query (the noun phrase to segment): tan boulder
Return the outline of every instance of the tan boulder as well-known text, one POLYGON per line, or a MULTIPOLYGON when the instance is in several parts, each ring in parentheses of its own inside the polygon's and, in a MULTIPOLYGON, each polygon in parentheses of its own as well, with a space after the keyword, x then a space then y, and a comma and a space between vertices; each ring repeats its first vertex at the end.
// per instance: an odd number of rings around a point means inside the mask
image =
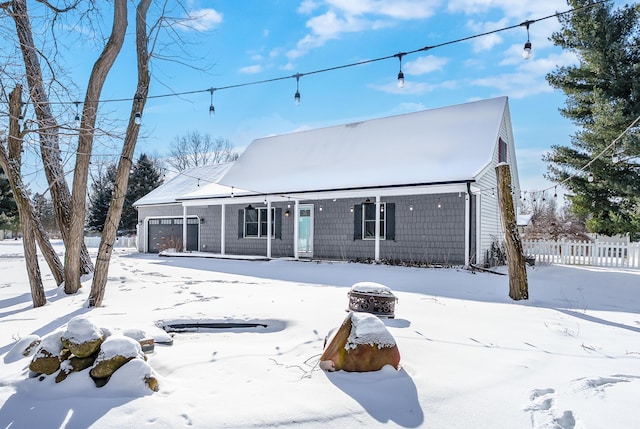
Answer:
POLYGON ((126 363, 135 358, 144 359, 140 344, 132 338, 118 335, 112 335, 103 342, 99 353, 93 367, 90 372, 91 377, 101 379, 110 377, 115 371, 126 363))
POLYGON ((60 370, 55 378, 55 382, 58 383, 66 379, 69 374, 75 372, 79 372, 86 369, 91 367, 95 361, 95 356, 91 356, 83 358, 72 356, 70 358, 62 362, 60 366, 60 370))
POLYGON ((57 331, 42 338, 29 366, 29 369, 33 372, 39 374, 52 374, 60 368, 60 362, 65 359, 62 357, 63 349, 60 339, 62 333, 61 331, 57 331))
POLYGON ((67 348, 76 356, 82 358, 88 357, 96 353, 104 340, 103 334, 100 328, 93 324, 90 320, 83 316, 77 316, 70 320, 67 326, 61 337, 62 344, 67 348))
POLYGON ((394 339, 382 321, 377 317, 368 313, 350 312, 342 324, 327 342, 326 347, 320 359, 320 367, 325 370, 330 371, 342 370, 352 372, 360 372, 377 371, 386 365, 390 365, 397 369, 399 368, 400 354, 394 339))

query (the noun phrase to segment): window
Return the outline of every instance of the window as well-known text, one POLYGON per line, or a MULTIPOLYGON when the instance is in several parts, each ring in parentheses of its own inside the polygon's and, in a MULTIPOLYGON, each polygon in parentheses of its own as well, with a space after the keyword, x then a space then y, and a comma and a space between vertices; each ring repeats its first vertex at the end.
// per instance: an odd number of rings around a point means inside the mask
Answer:
POLYGON ((507 162, 507 143, 501 138, 499 138, 498 147, 498 163, 507 162))
MULTIPOLYGON (((244 237, 267 237, 267 208, 244 208, 244 237)), ((275 238, 275 209, 272 207, 271 229, 271 237, 275 238)))
MULTIPOLYGON (((364 203, 362 206, 363 217, 362 234, 363 239, 375 239, 376 215, 376 203, 364 203)), ((385 203, 380 203, 380 238, 385 240, 385 234, 386 230, 385 226, 385 203)))
MULTIPOLYGON (((354 240, 371 240, 375 239, 375 215, 376 207, 375 203, 370 203, 365 203, 353 206, 354 224, 354 240)), ((395 203, 380 203, 380 238, 384 240, 395 240, 395 203)))

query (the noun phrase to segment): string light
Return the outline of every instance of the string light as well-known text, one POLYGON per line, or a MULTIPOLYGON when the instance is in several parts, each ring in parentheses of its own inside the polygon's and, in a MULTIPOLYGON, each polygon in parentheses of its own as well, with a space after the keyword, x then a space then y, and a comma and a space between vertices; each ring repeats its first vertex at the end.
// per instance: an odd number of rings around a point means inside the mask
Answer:
POLYGON ((406 54, 404 53, 399 53, 395 55, 398 57, 399 61, 399 72, 397 78, 397 83, 399 88, 403 88, 405 85, 405 81, 404 74, 402 70, 402 57, 406 54))
POLYGON ((80 123, 79 106, 80 102, 79 101, 75 101, 74 103, 76 108, 76 114, 74 119, 75 127, 79 129, 80 123))
POLYGON ((215 109, 213 103, 213 94, 215 90, 214 88, 209 88, 210 96, 210 102, 209 111, 209 115, 212 116, 215 114, 215 109))
POLYGON ((301 100, 301 96, 299 90, 299 80, 302 75, 298 73, 298 74, 295 75, 296 81, 296 91, 294 96, 294 100, 296 105, 300 105, 301 100))
POLYGON ((527 59, 529 59, 532 55, 531 51, 532 45, 530 41, 529 32, 529 28, 530 24, 536 22, 534 21, 526 21, 519 25, 527 27, 526 28, 527 34, 527 41, 525 42, 522 54, 522 58, 526 60, 527 59))
MULTIPOLYGON (((524 26, 526 27, 528 38, 525 48, 531 54, 531 44, 529 38, 529 26, 534 23, 556 17, 556 18, 570 13, 604 4, 608 0, 601 0, 590 4, 531 20, 526 21, 519 24, 509 26, 452 40, 429 46, 425 46, 420 48, 405 52, 341 65, 288 76, 282 76, 263 80, 246 82, 219 87, 188 91, 146 96, 147 100, 160 98, 173 97, 178 97, 206 92, 208 92, 212 95, 214 91, 239 88, 248 86, 275 82, 287 79, 296 78, 297 84, 297 89, 294 98, 298 105, 300 101, 300 95, 298 86, 299 78, 303 76, 328 72, 358 66, 390 59, 397 58, 401 61, 403 56, 411 54, 420 53, 433 49, 471 40, 524 26)), ((98 103, 117 102, 125 102, 133 100, 130 98, 121 98, 117 99, 111 99, 97 100, 98 103)), ((401 86, 404 82, 404 74, 400 68, 398 75, 398 85, 401 86)), ((142 116, 140 112, 137 112, 134 121, 140 126, 142 116)), ((47 104, 70 104, 76 102, 66 102, 62 101, 56 102, 48 101, 47 104)), ((209 106, 210 113, 214 113, 213 102, 209 106)), ((137 95, 135 99, 140 98, 137 95)))
POLYGON ((594 176, 592 172, 589 172, 587 178, 588 182, 591 183, 595 181, 594 176))

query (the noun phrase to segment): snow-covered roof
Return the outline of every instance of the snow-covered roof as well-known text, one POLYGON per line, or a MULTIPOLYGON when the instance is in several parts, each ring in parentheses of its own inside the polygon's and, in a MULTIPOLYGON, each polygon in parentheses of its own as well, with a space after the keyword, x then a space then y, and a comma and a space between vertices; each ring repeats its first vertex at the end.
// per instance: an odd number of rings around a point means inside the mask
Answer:
POLYGON ((491 99, 337 126, 262 138, 253 141, 219 182, 221 184, 249 190, 256 193, 277 193, 316 190, 331 190, 386 186, 425 184, 443 182, 472 180, 490 164, 508 101, 506 96, 491 99))
POLYGON ((218 186, 220 193, 230 193, 230 188, 223 186, 217 184, 222 177, 231 167, 232 163, 218 164, 194 167, 183 171, 135 202, 133 206, 153 205, 175 203, 178 198, 190 193, 195 192, 202 188, 213 185, 218 186))

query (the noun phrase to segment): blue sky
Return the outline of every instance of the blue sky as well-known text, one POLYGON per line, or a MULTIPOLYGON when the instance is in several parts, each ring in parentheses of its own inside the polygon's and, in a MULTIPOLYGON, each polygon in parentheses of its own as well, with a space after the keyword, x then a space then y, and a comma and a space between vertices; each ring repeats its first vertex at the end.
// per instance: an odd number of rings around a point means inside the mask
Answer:
MULTIPOLYGON (((572 64, 577 58, 551 45, 549 35, 560 27, 556 17, 532 23, 530 31, 534 57, 524 61, 520 55, 528 32, 522 27, 405 56, 401 64, 406 80, 405 88, 398 88, 396 80, 400 64, 396 58, 330 72, 301 76, 299 83, 301 105, 294 105, 295 78, 214 92, 215 116, 209 116, 210 93, 206 92, 179 97, 150 98, 144 111, 143 138, 139 141, 137 153, 145 152, 155 156, 165 156, 174 137, 194 130, 229 139, 239 151, 258 137, 387 116, 504 95, 509 97, 522 188, 531 192, 551 186, 543 177, 546 168, 540 157, 553 144, 568 144, 575 129, 557 110, 564 105, 564 95, 548 86, 544 77, 557 66, 572 64)), ((178 29, 179 36, 189 43, 179 61, 154 63, 151 95, 203 90, 305 73, 435 45, 540 18, 570 9, 565 0, 524 1, 520 0, 406 0, 390 1, 368 0, 275 0, 205 1, 189 0, 186 4, 193 29, 178 29)), ((128 50, 121 54, 103 92, 103 99, 132 97, 135 81, 135 60, 130 42, 128 50)), ((79 88, 90 71, 90 64, 80 61, 74 70, 79 88)), ((128 104, 119 107, 105 106, 106 110, 130 109, 128 104)), ((159 53, 173 55, 173 51, 163 47, 159 53)))

